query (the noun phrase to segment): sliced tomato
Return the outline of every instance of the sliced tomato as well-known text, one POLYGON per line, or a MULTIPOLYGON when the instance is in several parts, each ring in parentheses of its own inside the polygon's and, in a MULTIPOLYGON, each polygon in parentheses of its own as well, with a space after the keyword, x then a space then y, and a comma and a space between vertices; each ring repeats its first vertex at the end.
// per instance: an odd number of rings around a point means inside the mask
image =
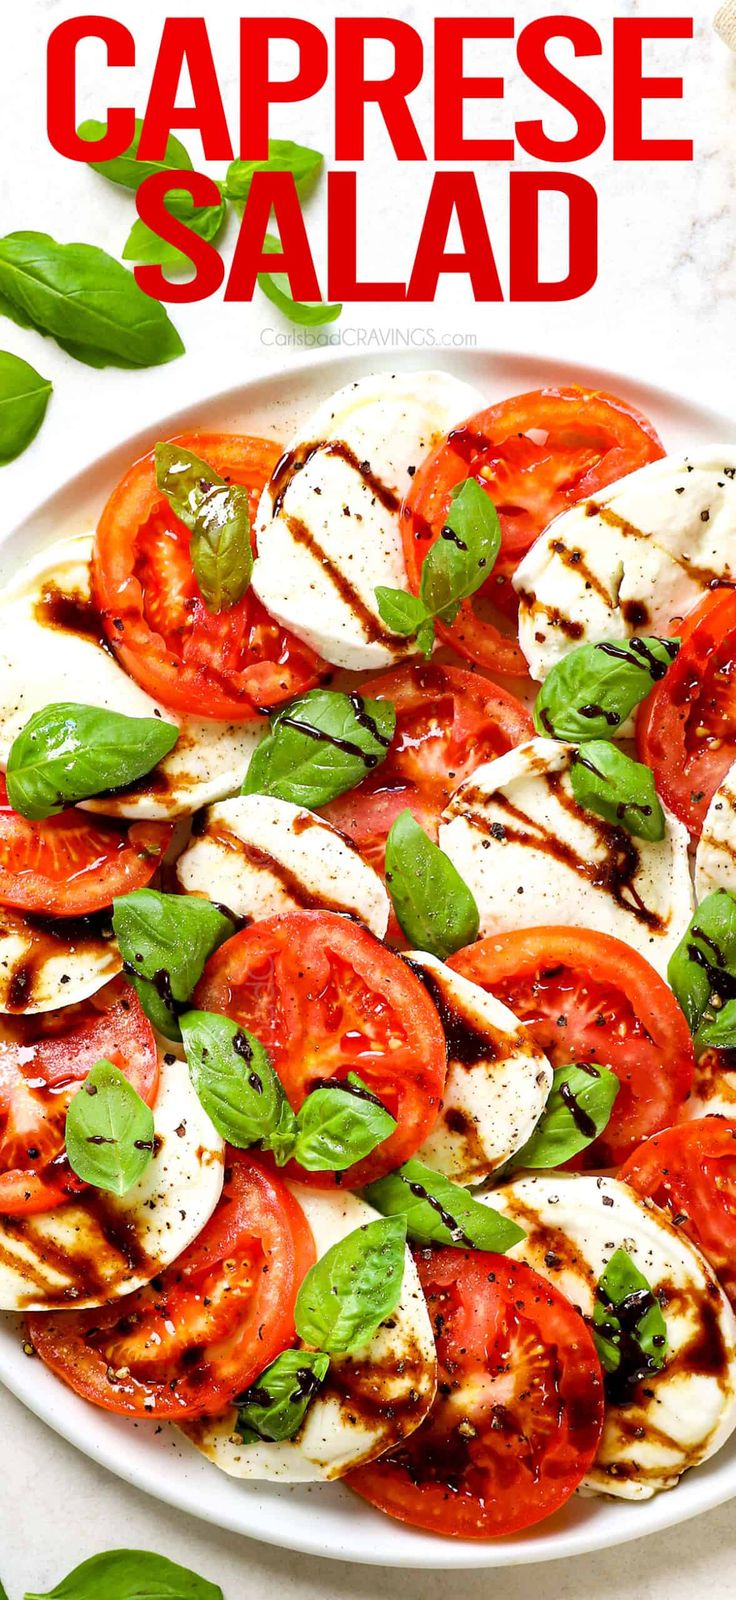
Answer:
POLYGON ((476 768, 534 735, 532 717, 515 697, 481 675, 431 662, 406 664, 360 686, 365 697, 389 700, 396 708, 396 732, 386 760, 355 789, 324 807, 324 816, 353 839, 364 858, 383 873, 386 836, 399 813, 407 807, 432 839, 436 841, 439 818, 457 785, 476 768))
MULTIPOLYGON (((115 489, 102 514, 96 537, 94 573, 96 597, 109 643, 121 665, 155 698, 181 712, 230 721, 251 720, 261 709, 280 704, 318 682, 329 669, 303 644, 270 617, 251 589, 234 607, 215 615, 208 611, 198 589, 189 552, 190 534, 156 486, 154 457, 152 452, 134 464, 115 489)), ((218 433, 195 433, 181 435, 176 441, 208 462, 224 479, 244 485, 249 491, 252 523, 262 491, 282 453, 274 442, 253 437, 218 433)))
POLYGON ((0 1215, 26 1215, 51 1209, 86 1187, 71 1170, 65 1156, 65 1118, 70 1099, 96 1062, 105 1058, 121 1069, 147 1104, 154 1105, 158 1084, 159 1068, 154 1034, 134 991, 120 978, 86 1002, 61 1011, 22 1019, 3 1018, 0 1042, 0 1215))
POLYGON ((249 1153, 228 1151, 224 1188, 218 1207, 196 1241, 151 1284, 112 1304, 84 1312, 33 1314, 27 1319, 30 1342, 47 1365, 79 1395, 108 1411, 157 1419, 218 1414, 263 1371, 278 1354, 294 1342, 294 1307, 299 1285, 315 1258, 314 1241, 303 1211, 281 1180, 249 1153))
POLYGON ((26 820, 8 805, 5 779, 0 775, 0 904, 34 913, 65 917, 83 916, 109 906, 116 897, 146 886, 159 868, 172 836, 173 824, 137 821, 128 827, 89 816, 74 807, 42 822, 26 820))
MULTIPOLYGON (((197 1007, 229 1015, 263 1042, 296 1111, 310 1091, 330 1079, 356 1072, 397 1120, 397 1130, 369 1156, 341 1174, 342 1187, 356 1188, 392 1170, 417 1151, 437 1117, 446 1073, 446 1042, 438 1014, 423 985, 401 958, 391 952, 363 927, 338 913, 296 912, 273 917, 247 928, 221 946, 210 959, 193 998, 197 1007)), ((302 1174, 304 1181, 323 1186, 334 1182, 331 1174, 302 1174)))
POLYGON ((701 1251, 713 1268, 730 1300, 736 1305, 736 1122, 716 1115, 666 1129, 648 1139, 630 1155, 618 1175, 640 1195, 649 1198, 662 1209, 701 1251))
POLYGON ((418 470, 401 514, 404 546, 410 582, 417 592, 423 559, 445 525, 453 487, 471 476, 486 490, 499 511, 503 544, 492 574, 475 597, 464 603, 453 626, 440 628, 441 635, 465 657, 504 675, 526 674, 526 663, 516 639, 516 601, 510 582, 518 562, 541 531, 563 510, 665 453, 653 427, 640 412, 616 396, 577 387, 552 387, 508 399, 484 410, 453 431, 418 470))
POLYGON ((346 1482, 373 1505, 402 1521, 449 1537, 486 1539, 519 1531, 554 1513, 569 1499, 594 1461, 602 1434, 604 1403, 602 1376, 592 1336, 576 1309, 532 1269, 501 1256, 446 1248, 417 1254, 418 1271, 436 1334, 439 1374, 437 1397, 428 1418, 398 1448, 347 1475, 346 1482))
POLYGON ((528 1028, 555 1068, 574 1062, 608 1067, 617 1074, 621 1086, 606 1130, 571 1165, 590 1168, 619 1164, 647 1136, 674 1122, 691 1089, 694 1066, 692 1042, 685 1018, 667 984, 642 957, 620 941, 605 934, 566 927, 542 927, 485 938, 452 958, 449 965, 505 1003, 528 1028))
POLYGON ((731 588, 719 588, 705 597, 677 630, 682 641, 680 652, 664 678, 643 703, 637 721, 637 744, 641 759, 653 769, 658 791, 663 801, 688 828, 693 838, 699 838, 710 801, 736 757, 736 592, 731 588))

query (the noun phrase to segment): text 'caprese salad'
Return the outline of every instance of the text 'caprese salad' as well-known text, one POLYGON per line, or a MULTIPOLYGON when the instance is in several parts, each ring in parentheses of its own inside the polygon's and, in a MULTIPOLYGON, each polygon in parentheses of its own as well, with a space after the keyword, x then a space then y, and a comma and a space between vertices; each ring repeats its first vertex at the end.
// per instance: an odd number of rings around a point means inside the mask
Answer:
POLYGON ((550 389, 494 403, 442 371, 362 378, 325 401, 290 443, 200 431, 157 443, 115 487, 94 531, 62 539, 18 572, 0 600, 0 1307, 23 1314, 23 1344, 89 1404, 178 1434, 234 1479, 341 1480, 384 1513, 446 1538, 486 1539, 523 1530, 559 1510, 577 1490, 636 1500, 667 1489, 723 1445, 736 1426, 736 446, 666 456, 652 425, 623 399, 579 387, 550 389))

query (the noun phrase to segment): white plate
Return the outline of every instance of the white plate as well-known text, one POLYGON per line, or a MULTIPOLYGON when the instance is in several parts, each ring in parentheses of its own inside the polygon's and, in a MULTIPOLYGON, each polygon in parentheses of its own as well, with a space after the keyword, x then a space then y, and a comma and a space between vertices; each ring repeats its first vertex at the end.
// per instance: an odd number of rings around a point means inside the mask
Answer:
MULTIPOLYGON (((574 1556, 656 1532, 707 1510, 736 1495, 736 1437, 713 1461, 686 1476, 675 1490, 642 1504, 575 1498, 560 1514, 523 1536, 485 1543, 447 1541, 407 1529, 374 1511, 340 1486, 281 1486, 237 1483, 218 1471, 173 1431, 154 1432, 154 1424, 134 1424, 90 1407, 60 1383, 39 1362, 24 1356, 19 1319, 0 1317, 0 1378, 30 1409, 91 1458, 139 1488, 214 1525, 310 1554, 379 1565, 450 1569, 504 1566, 574 1556)), ((24 522, 1 538, 0 579, 52 539, 93 526, 106 496, 126 466, 159 438, 194 425, 262 432, 286 441, 301 417, 331 391, 355 377, 380 368, 441 366, 479 387, 490 401, 547 384, 577 382, 619 392, 654 420, 667 448, 734 439, 736 423, 680 397, 616 375, 512 354, 437 351, 432 362, 416 358, 309 359, 271 377, 213 396, 119 445, 30 512, 24 522)))

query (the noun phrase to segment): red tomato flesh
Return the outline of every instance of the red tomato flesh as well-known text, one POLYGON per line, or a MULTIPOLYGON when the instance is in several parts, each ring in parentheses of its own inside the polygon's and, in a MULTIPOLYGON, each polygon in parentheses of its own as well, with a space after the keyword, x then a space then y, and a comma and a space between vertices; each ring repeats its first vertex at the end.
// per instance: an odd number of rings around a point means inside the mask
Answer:
POLYGON ((705 1118, 667 1129, 648 1139, 630 1155, 619 1174, 639 1195, 649 1198, 669 1215, 708 1260, 732 1303, 736 1304, 736 1122, 718 1116, 705 1118))

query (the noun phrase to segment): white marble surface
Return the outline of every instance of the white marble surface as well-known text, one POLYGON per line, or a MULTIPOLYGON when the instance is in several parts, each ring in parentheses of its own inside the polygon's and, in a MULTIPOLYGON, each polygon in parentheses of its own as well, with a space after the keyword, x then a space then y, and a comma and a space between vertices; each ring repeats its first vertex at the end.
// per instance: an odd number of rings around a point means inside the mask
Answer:
MULTIPOLYGON (((651 49, 652 71, 673 72, 686 61, 687 94, 681 107, 654 108, 652 132, 668 125, 696 137, 696 162, 653 170, 612 166, 609 143, 581 169, 598 185, 601 203, 601 268, 597 287, 585 299, 566 306, 474 306, 465 283, 446 283, 433 307, 349 307, 331 335, 353 350, 360 339, 386 340, 388 365, 392 339, 413 328, 416 342, 475 334, 479 344, 549 354, 628 372, 696 396, 736 416, 732 395, 736 297, 735 159, 736 61, 710 31, 715 2, 686 5, 679 0, 619 0, 618 5, 580 2, 565 8, 594 20, 608 42, 611 14, 696 15, 695 44, 651 49)), ((400 1575, 327 1564, 227 1537, 155 1504, 88 1463, 0 1392, 4 1466, 0 1496, 0 1575, 12 1600, 29 1588, 42 1591, 86 1555, 119 1544, 152 1548, 184 1561, 222 1585, 227 1600, 288 1596, 290 1600, 365 1600, 377 1591, 411 1600, 441 1600, 448 1581, 442 1574, 400 1575)), ((54 380, 55 392, 43 431, 25 457, 1 473, 0 530, 10 527, 33 501, 127 432, 188 401, 293 359, 294 347, 274 344, 287 331, 266 303, 225 306, 220 299, 172 311, 188 348, 184 360, 147 373, 97 372, 74 364, 50 342, 3 322, 0 345, 23 355, 54 380)), ((294 11, 288 0, 253 5, 249 0, 108 1, 102 8, 85 0, 4 0, 14 26, 3 34, 4 69, 0 119, 0 221, 2 232, 33 227, 120 251, 133 216, 130 196, 55 155, 45 139, 44 44, 51 28, 65 16, 101 9, 133 25, 139 45, 138 107, 164 15, 207 12, 231 115, 236 104, 235 41, 239 14, 294 11)), ((541 1572, 536 1566, 506 1573, 463 1575, 465 1600, 475 1600, 501 1580, 507 1600, 531 1600, 546 1584, 564 1600, 607 1600, 635 1590, 642 1600, 680 1600, 705 1586, 717 1599, 736 1594, 734 1508, 729 1506, 661 1537, 541 1572)), ((429 183, 427 168, 387 169, 386 144, 375 127, 361 183, 366 272, 401 275, 409 264, 429 183)), ((341 6, 309 0, 297 9, 327 28, 335 12, 427 17, 423 0, 405 0, 386 8, 364 0, 341 6)), ((480 181, 505 281, 506 169, 486 169, 480 181)), ((329 100, 285 113, 273 131, 324 147, 329 100)), ((610 103, 610 59, 586 63, 581 79, 610 103)), ((524 21, 555 8, 521 0, 490 8, 524 21)), ((317 195, 308 210, 317 257, 324 233, 322 202, 317 195)), ((83 113, 95 116, 101 107, 102 80, 86 82, 83 113)), ((524 115, 531 101, 509 81, 507 108, 524 115)), ((430 10, 446 15, 474 10, 462 0, 445 0, 430 10)), ((468 70, 491 71, 489 55, 468 70)), ((415 99, 418 117, 430 100, 421 93, 415 99)), ((183 136, 199 166, 196 138, 183 136)))

